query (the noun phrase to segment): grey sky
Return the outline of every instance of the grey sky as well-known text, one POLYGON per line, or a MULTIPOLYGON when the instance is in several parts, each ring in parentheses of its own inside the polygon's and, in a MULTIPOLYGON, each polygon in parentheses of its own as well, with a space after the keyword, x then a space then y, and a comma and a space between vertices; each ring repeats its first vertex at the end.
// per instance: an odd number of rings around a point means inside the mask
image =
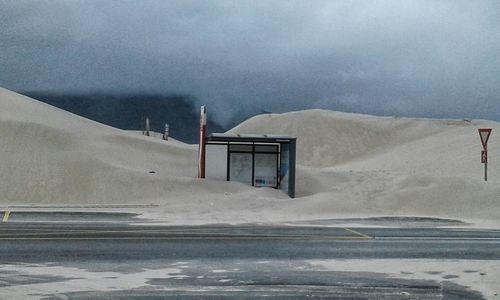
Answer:
POLYGON ((223 121, 230 118, 230 112, 252 112, 264 107, 272 112, 315 107, 383 115, 486 118, 500 120, 500 1, 445 1, 433 0, 355 1, 313 0, 249 1, 133 0, 111 1, 55 0, 39 1, 0 0, 0 86, 16 90, 163 92, 193 95, 201 103, 208 103, 223 121))

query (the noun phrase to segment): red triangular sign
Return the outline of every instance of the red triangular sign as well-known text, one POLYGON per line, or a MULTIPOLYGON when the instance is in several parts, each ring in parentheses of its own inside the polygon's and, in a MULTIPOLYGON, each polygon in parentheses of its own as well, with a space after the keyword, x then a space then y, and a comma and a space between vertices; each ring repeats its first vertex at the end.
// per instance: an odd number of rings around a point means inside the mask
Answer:
POLYGON ((487 145, 490 135, 492 131, 492 129, 478 129, 482 144, 484 149, 487 149, 487 145))

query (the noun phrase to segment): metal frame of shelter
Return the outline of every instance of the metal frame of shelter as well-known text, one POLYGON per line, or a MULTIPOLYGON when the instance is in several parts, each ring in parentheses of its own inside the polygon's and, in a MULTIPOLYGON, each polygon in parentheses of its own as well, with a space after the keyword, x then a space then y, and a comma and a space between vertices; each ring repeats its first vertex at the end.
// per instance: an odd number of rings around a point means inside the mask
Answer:
POLYGON ((256 163, 255 156, 259 154, 276 154, 276 168, 277 172, 276 176, 277 182, 270 187, 278 189, 284 189, 292 199, 295 197, 295 179, 296 157, 296 139, 288 136, 276 135, 222 134, 215 133, 208 135, 205 139, 205 145, 227 145, 227 171, 226 180, 230 182, 231 164, 231 153, 243 153, 252 155, 252 186, 255 186, 255 167, 256 163), (285 175, 288 175, 286 186, 282 186, 282 181, 285 175))

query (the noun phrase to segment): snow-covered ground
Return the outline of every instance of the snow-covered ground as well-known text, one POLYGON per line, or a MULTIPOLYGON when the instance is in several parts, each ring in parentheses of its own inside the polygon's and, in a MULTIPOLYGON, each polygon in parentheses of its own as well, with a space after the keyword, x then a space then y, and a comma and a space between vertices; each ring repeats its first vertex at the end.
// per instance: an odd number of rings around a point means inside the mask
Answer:
POLYGON ((290 199, 280 191, 264 188, 258 189, 237 183, 197 179, 197 145, 188 145, 172 139, 166 141, 112 128, 86 119, 4 89, 0 89, 0 188, 2 195, 0 206, 25 205, 105 205, 109 204, 140 205, 155 204, 140 210, 146 216, 174 224, 227 222, 231 223, 288 221, 345 217, 380 216, 427 216, 459 219, 485 226, 500 225, 500 165, 497 159, 500 149, 500 140, 494 136, 500 131, 500 123, 478 120, 440 120, 380 117, 316 110, 258 116, 245 121, 230 132, 248 133, 288 134, 298 138, 297 199, 290 199), (490 127, 494 130, 489 146, 489 182, 483 182, 483 166, 480 162, 480 141, 476 129, 481 127, 490 127))
MULTIPOLYGON (((43 296, 54 295, 61 299, 65 299, 67 294, 78 292, 108 292, 138 289, 160 291, 170 291, 182 289, 184 291, 208 291, 212 290, 227 291, 237 291, 247 287, 239 281, 240 277, 234 276, 240 274, 248 274, 250 270, 245 269, 245 264, 239 265, 242 261, 236 262, 230 261, 223 261, 230 269, 213 269, 196 278, 201 281, 206 277, 211 277, 222 283, 229 282, 227 286, 222 285, 214 286, 193 285, 193 273, 187 270, 208 266, 199 261, 172 262, 153 268, 149 267, 132 268, 126 272, 120 272, 116 270, 103 270, 94 266, 90 263, 86 266, 62 266, 51 263, 45 264, 6 264, 0 265, 0 272, 7 274, 14 274, 26 282, 22 285, 6 286, 0 286, 0 294, 6 298, 13 299, 39 299, 43 296), (151 283, 155 279, 160 279, 165 282, 164 286, 151 283), (169 280, 176 280, 180 285, 169 285, 169 280)), ((281 267, 286 266, 298 274, 312 270, 322 272, 327 276, 333 276, 328 271, 341 272, 351 272, 360 276, 371 273, 376 278, 380 275, 401 279, 431 280, 437 283, 449 282, 461 285, 471 290, 480 291, 486 299, 497 299, 499 294, 498 279, 500 274, 496 261, 482 260, 445 260, 417 259, 403 260, 397 259, 357 260, 349 259, 347 260, 316 260, 298 261, 296 266, 290 265, 290 261, 262 261, 257 264, 281 267)), ((400 299, 416 299, 403 293, 400 299)))
POLYGON ((307 261, 312 265, 325 271, 364 272, 382 273, 387 274, 395 278, 414 279, 423 279, 434 280, 438 282, 447 281, 462 285, 481 292, 486 299, 497 299, 500 290, 498 284, 500 274, 497 261, 487 260, 444 260, 422 259, 373 259, 363 260, 349 259, 347 260, 321 260, 307 261))

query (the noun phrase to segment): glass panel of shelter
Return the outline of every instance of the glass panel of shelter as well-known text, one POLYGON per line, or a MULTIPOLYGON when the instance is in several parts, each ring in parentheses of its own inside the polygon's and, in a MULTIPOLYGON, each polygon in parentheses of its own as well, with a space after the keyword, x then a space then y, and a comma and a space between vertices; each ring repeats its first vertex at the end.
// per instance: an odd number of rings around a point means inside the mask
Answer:
POLYGON ((229 155, 229 180, 234 181, 245 183, 251 185, 253 176, 253 167, 252 165, 253 157, 252 153, 230 152, 229 155))
POLYGON ((279 184, 279 144, 246 144, 241 143, 236 144, 230 143, 228 149, 228 177, 227 179, 231 181, 236 181, 260 187, 269 187, 278 188, 279 184))

